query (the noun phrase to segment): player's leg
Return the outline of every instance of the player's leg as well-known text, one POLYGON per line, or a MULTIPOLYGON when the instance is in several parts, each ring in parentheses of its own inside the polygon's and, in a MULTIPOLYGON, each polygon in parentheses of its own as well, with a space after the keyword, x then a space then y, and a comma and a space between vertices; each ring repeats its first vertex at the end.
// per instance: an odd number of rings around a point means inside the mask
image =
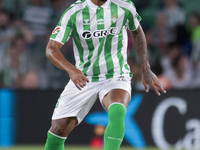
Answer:
POLYGON ((129 92, 126 91, 121 89, 113 89, 103 98, 102 102, 104 106, 108 111, 109 121, 109 123, 106 129, 104 136, 104 150, 119 150, 121 144, 124 137, 125 129, 124 118, 125 120, 126 109, 130 100, 130 96, 129 92))
POLYGON ((45 150, 64 150, 64 143, 66 139, 69 134, 74 128, 78 123, 76 117, 67 117, 62 119, 52 120, 52 125, 47 135, 47 140, 45 146, 45 150))
POLYGON ((88 83, 81 91, 77 89, 77 88, 71 80, 69 82, 60 96, 56 105, 52 118, 52 125, 48 133, 47 141, 45 146, 45 150, 64 150, 64 143, 68 135, 73 129, 76 126, 81 123, 81 122, 88 113, 93 105, 97 98, 97 92, 99 91, 95 91, 95 89, 96 83, 92 83, 92 82, 88 83))
POLYGON ((74 128, 78 123, 77 118, 75 117, 68 117, 66 118, 54 120, 52 120, 52 125, 50 129, 50 133, 51 132, 59 136, 65 137, 69 136, 68 135, 74 128))

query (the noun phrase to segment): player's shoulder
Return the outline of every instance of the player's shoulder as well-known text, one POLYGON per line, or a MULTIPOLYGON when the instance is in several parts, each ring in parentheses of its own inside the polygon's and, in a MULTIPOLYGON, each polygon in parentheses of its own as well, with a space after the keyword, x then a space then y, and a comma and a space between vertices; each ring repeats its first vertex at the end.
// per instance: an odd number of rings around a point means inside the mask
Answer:
POLYGON ((77 0, 77 1, 73 3, 70 7, 79 7, 77 6, 81 7, 85 2, 86 4, 86 0, 77 0))
POLYGON ((130 0, 111 0, 112 2, 120 6, 128 9, 133 9, 131 8, 135 7, 134 3, 130 0))
POLYGON ((77 1, 70 5, 71 6, 64 11, 67 12, 71 14, 73 14, 78 11, 79 11, 84 8, 86 4, 86 0, 77 0, 77 1))

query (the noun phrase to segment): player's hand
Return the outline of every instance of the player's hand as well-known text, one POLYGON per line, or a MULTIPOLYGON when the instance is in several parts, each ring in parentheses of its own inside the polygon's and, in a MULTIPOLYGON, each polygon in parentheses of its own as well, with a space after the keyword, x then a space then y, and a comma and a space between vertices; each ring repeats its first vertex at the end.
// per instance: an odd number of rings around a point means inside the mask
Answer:
POLYGON ((85 85, 86 87, 86 83, 89 83, 89 79, 82 73, 84 72, 82 72, 78 69, 74 67, 73 69, 72 69, 68 72, 69 74, 70 79, 72 80, 76 87, 80 90, 83 90, 80 88, 84 88, 85 85))
POLYGON ((142 73, 142 81, 145 88, 145 91, 148 92, 149 92, 149 89, 147 85, 148 83, 156 93, 156 94, 160 96, 161 95, 159 91, 158 90, 158 89, 161 90, 162 93, 166 93, 166 92, 162 86, 159 80, 155 74, 149 69, 150 70, 144 71, 142 73))

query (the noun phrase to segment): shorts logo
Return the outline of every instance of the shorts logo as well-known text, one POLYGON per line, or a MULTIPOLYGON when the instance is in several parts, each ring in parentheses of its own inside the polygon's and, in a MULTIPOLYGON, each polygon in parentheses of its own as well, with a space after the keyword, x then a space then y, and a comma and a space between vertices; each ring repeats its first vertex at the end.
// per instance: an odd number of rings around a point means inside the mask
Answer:
POLYGON ((93 37, 95 38, 99 38, 106 37, 108 35, 116 35, 118 28, 115 27, 113 28, 101 30, 96 30, 93 32, 87 30, 82 32, 82 34, 81 34, 84 39, 89 39, 93 37))
POLYGON ((53 30, 52 34, 55 34, 59 32, 60 31, 60 27, 58 26, 53 30))
POLYGON ((120 81, 127 82, 127 81, 124 76, 119 76, 121 77, 118 77, 117 81, 120 81))
POLYGON ((55 108, 57 108, 59 104, 59 101, 57 101, 55 108))
POLYGON ((59 104, 59 100, 62 98, 60 96, 56 104, 55 108, 57 108, 59 104))

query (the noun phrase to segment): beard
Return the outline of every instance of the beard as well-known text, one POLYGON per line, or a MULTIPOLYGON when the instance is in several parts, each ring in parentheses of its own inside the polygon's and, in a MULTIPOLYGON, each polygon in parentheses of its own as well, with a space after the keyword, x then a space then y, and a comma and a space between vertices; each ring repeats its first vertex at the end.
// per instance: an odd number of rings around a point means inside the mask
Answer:
POLYGON ((99 0, 102 2, 106 2, 108 0, 99 0))

